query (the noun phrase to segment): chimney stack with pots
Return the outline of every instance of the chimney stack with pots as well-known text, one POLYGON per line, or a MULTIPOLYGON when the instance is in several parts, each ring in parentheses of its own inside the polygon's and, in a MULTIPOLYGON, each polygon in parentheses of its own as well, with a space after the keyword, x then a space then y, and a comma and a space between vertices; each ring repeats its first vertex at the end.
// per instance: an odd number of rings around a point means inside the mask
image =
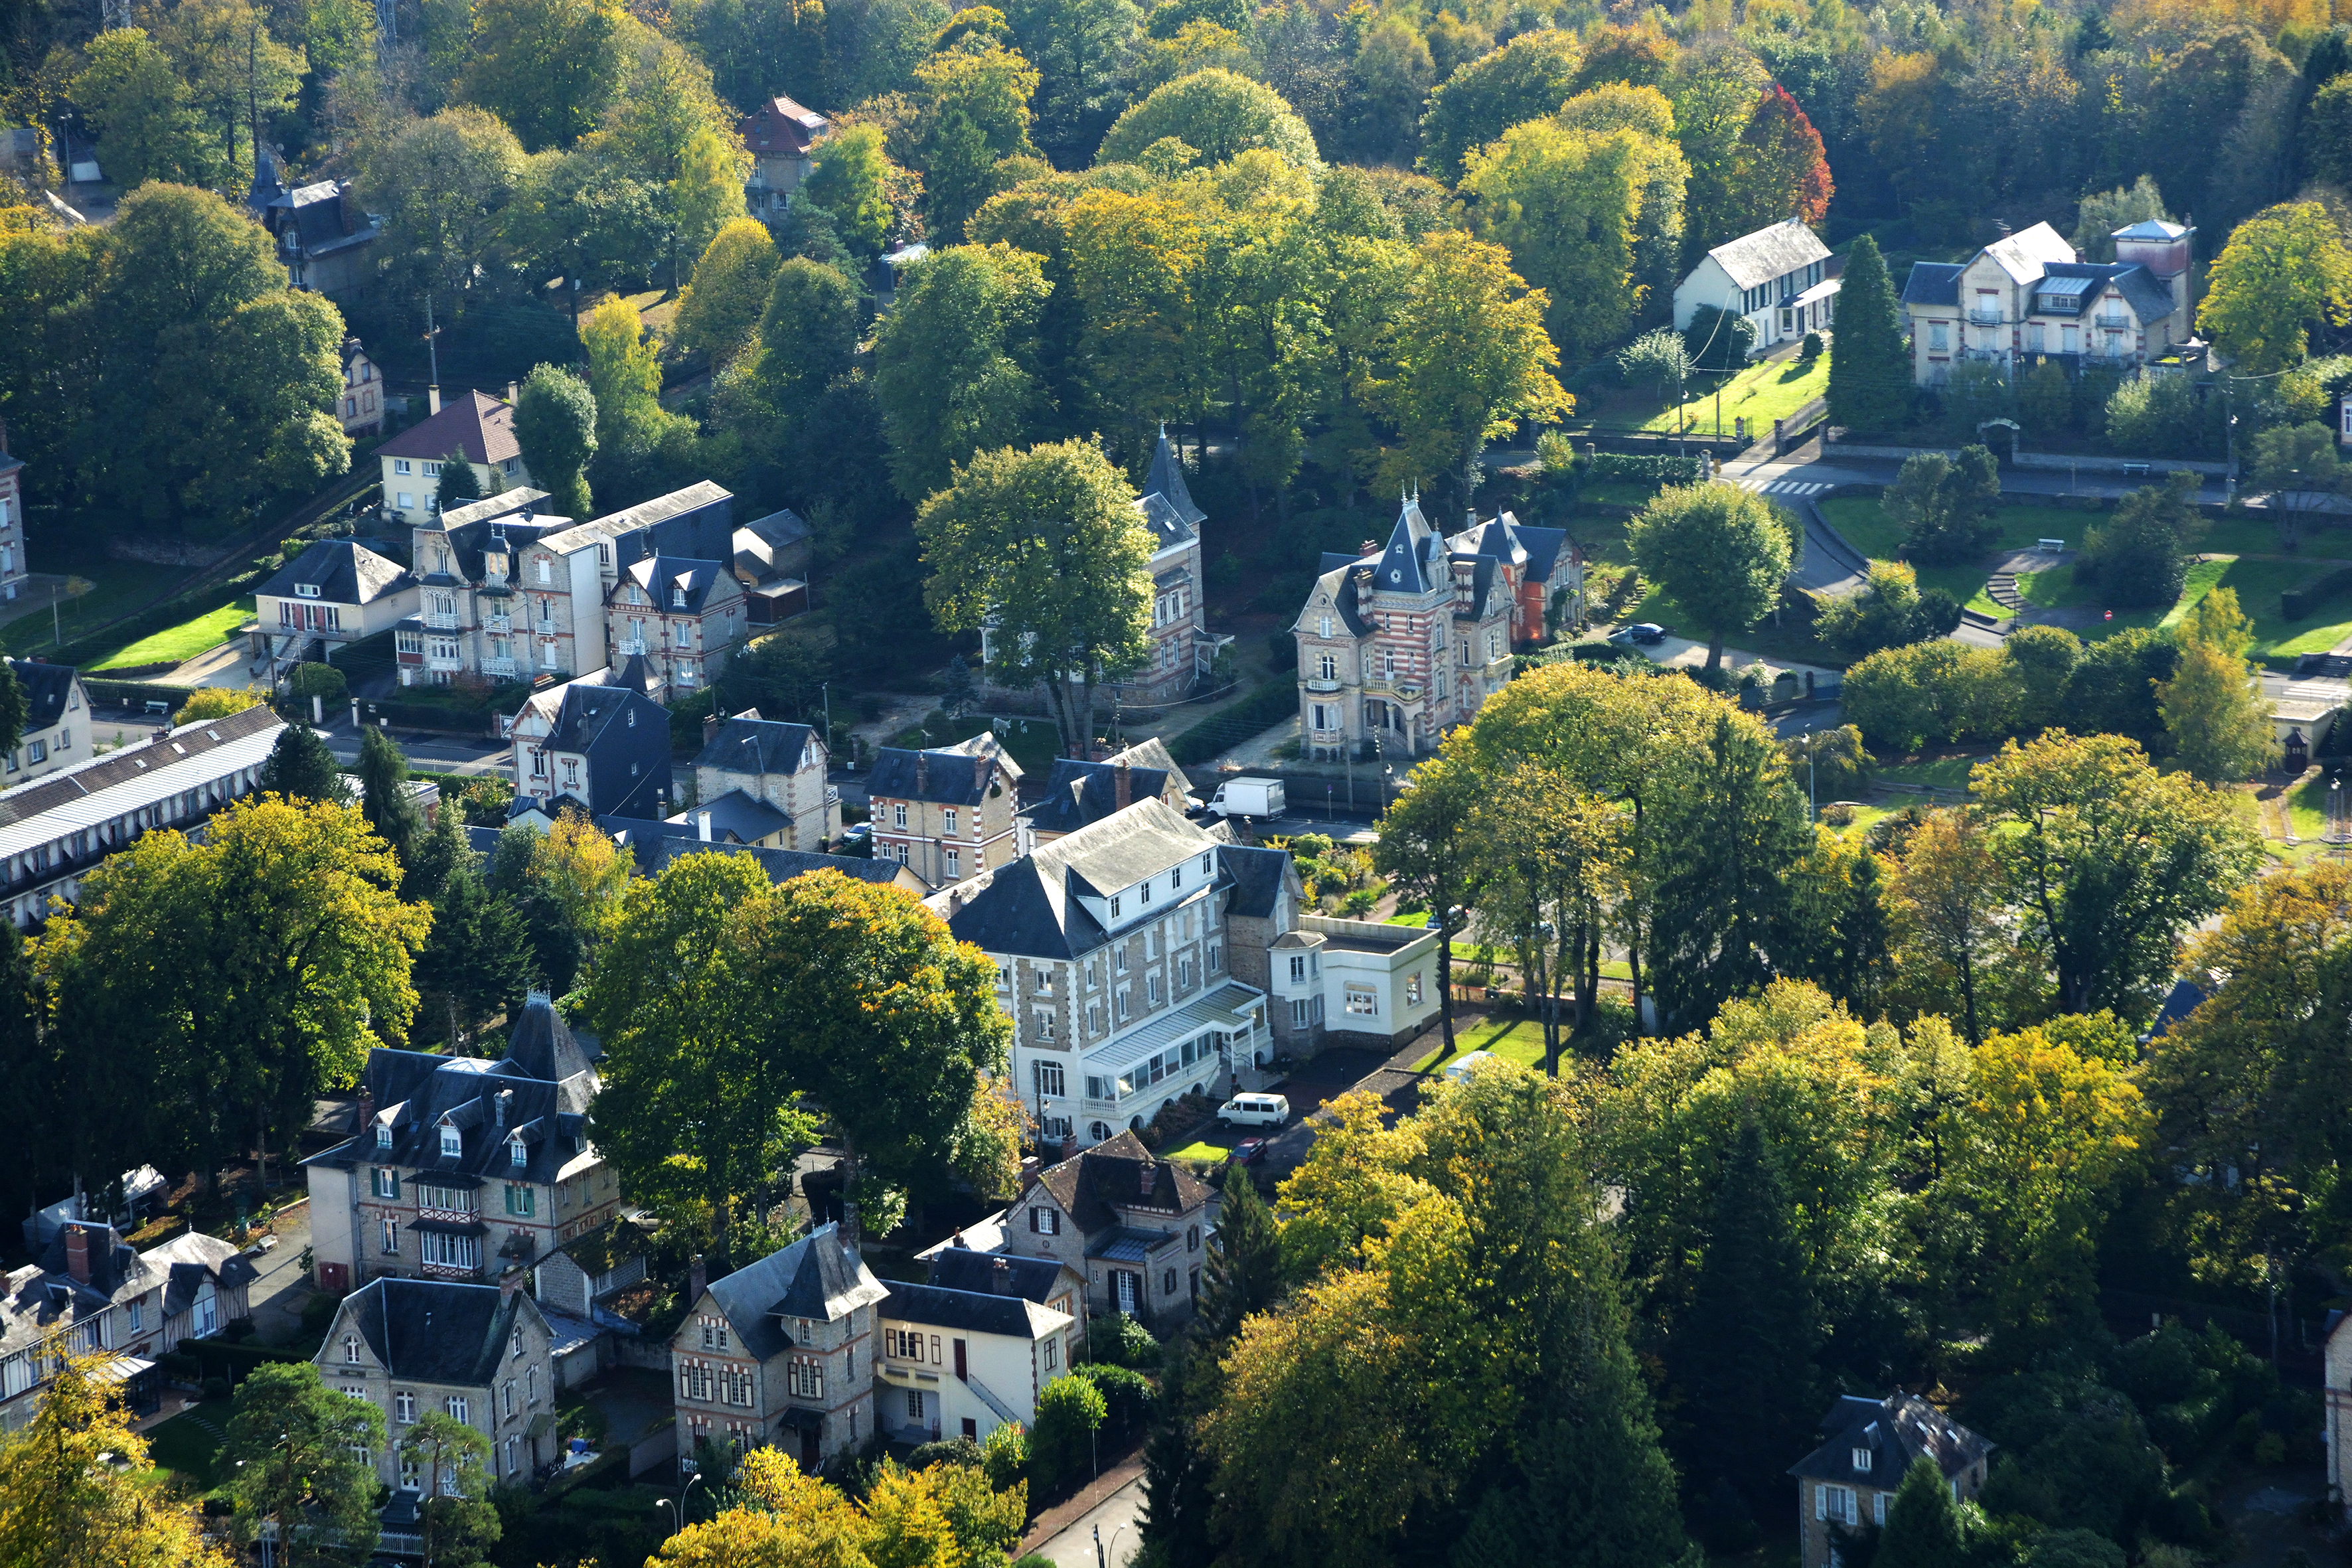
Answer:
POLYGON ((1133 796, 1132 770, 1130 764, 1123 761, 1115 764, 1115 808, 1123 811, 1132 804, 1133 796))
POLYGON ((66 1253, 68 1275, 78 1282, 86 1285, 90 1284, 91 1273, 92 1231, 99 1227, 81 1222, 73 1222, 65 1226, 66 1253))
POLYGON ((706 1291, 708 1284, 707 1264, 702 1254, 695 1254, 690 1260, 688 1283, 688 1302, 698 1304, 706 1291))
POLYGON ((992 1258, 991 1271, 991 1293, 999 1296, 1009 1296, 1015 1293, 1013 1279, 1013 1275, 1009 1259, 999 1254, 992 1258))

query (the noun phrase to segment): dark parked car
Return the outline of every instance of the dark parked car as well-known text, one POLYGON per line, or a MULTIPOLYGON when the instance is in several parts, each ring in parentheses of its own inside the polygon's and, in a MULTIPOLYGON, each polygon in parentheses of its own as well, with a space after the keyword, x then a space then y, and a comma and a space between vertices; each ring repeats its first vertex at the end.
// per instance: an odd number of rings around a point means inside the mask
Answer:
POLYGON ((1611 642, 1642 645, 1654 645, 1663 641, 1667 634, 1665 628, 1652 623, 1638 623, 1618 628, 1606 639, 1611 642))
POLYGON ((1266 1149, 1266 1141, 1259 1138, 1244 1139, 1228 1152, 1227 1163, 1247 1165, 1259 1163, 1264 1159, 1266 1149))

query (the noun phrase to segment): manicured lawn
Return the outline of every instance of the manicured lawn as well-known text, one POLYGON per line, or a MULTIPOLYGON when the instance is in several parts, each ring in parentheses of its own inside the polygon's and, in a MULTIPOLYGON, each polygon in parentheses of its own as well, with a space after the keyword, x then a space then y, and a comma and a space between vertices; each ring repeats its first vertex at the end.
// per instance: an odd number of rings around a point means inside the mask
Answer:
POLYGON ((2324 777, 2315 777, 2297 786, 2288 796, 2288 805, 2293 830, 2299 838, 2309 840, 2321 838, 2326 831, 2330 781, 2324 777))
POLYGON ((1986 758, 1980 755, 1954 755, 1925 762, 1882 766, 1874 769, 1874 777, 1879 782, 1891 784, 1907 784, 1960 789, 1968 787, 1969 771, 1986 758))
MULTIPOLYGON (((1726 647, 1759 655, 1767 661, 1780 664, 1809 664, 1827 668, 1842 668, 1845 662, 1810 634, 1810 629, 1774 626, 1769 617, 1752 627, 1727 635, 1726 647)), ((1666 588, 1651 588, 1626 614, 1624 620, 1659 624, 1674 634, 1705 643, 1707 631, 1685 613, 1666 588)))
POLYGON ((1430 918, 1430 911, 1423 910, 1417 913, 1391 915, 1384 923, 1414 928, 1426 928, 1430 918))
POLYGON ((1581 500, 1596 504, 1638 508, 1645 504, 1657 494, 1659 487, 1647 482, 1626 479, 1595 480, 1583 487, 1580 492, 1581 500))
POLYGON ((1416 1065, 1415 1071, 1432 1071, 1444 1061, 1449 1061, 1476 1051, 1485 1050, 1526 1067, 1539 1069, 1543 1059, 1542 1026, 1537 1019, 1513 1020, 1492 1020, 1474 1029, 1457 1030, 1455 1056, 1445 1058, 1442 1045, 1416 1065))
MULTIPOLYGON (((1819 503, 1825 519, 1857 550, 1873 560, 1898 560, 1904 531, 1874 497, 1835 497, 1819 503)), ((1993 550, 2004 552, 2032 547, 2042 537, 2062 538, 2071 546, 2079 545, 2084 526, 2095 514, 2046 507, 2000 507, 1995 515, 2002 531, 1993 550)), ((1989 571, 1980 564, 1916 567, 1919 586, 1942 588, 1966 605, 1996 616, 2008 613, 1982 595, 1989 571)))
POLYGON ((1197 1140, 1191 1143, 1166 1152, 1165 1157, 1171 1160, 1215 1163, 1224 1162, 1229 1152, 1230 1144, 1213 1143, 1204 1140, 1197 1140))
POLYGON ((20 656, 56 647, 60 628, 65 642, 74 642, 86 629, 133 612, 161 596, 191 572, 185 567, 107 560, 101 552, 59 555, 44 540, 33 562, 42 573, 77 574, 94 584, 90 593, 68 601, 55 611, 46 608, 0 626, 0 651, 20 656))
POLYGON ((1685 431, 1712 436, 1733 434, 1735 418, 1746 417, 1750 440, 1769 432, 1773 419, 1784 418, 1807 403, 1825 394, 1831 355, 1826 351, 1809 364, 1796 358, 1762 362, 1741 372, 1722 384, 1719 401, 1712 386, 1691 397, 1678 410, 1669 406, 1646 420, 1641 428, 1657 432, 1685 431))
POLYGON ((1872 826, 1893 812, 1890 808, 1858 804, 1853 809, 1853 820, 1843 827, 1832 827, 1841 837, 1853 837, 1866 834, 1872 826))
POLYGON ((250 600, 239 599, 129 645, 89 667, 98 671, 171 662, 182 662, 229 640, 253 614, 250 600))
MULTIPOLYGON (((196 1489, 207 1491, 218 1484, 221 1440, 186 1411, 148 1432, 151 1460, 158 1468, 184 1475, 196 1489)), ((216 1427, 225 1427, 233 1405, 229 1400, 211 1400, 192 1408, 216 1427)))

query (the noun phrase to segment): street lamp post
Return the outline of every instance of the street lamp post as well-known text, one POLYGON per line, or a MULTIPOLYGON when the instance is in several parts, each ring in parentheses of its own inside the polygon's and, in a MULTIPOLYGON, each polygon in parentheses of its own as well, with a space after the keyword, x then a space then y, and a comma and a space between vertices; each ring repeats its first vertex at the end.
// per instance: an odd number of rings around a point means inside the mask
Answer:
POLYGON ((685 1521, 684 1510, 686 1500, 693 1486, 703 1480, 702 1475, 698 1472, 690 1477, 681 1489, 677 1500, 674 1503, 668 1497, 656 1500, 659 1506, 672 1509, 674 1516, 673 1535, 682 1529, 685 1521))

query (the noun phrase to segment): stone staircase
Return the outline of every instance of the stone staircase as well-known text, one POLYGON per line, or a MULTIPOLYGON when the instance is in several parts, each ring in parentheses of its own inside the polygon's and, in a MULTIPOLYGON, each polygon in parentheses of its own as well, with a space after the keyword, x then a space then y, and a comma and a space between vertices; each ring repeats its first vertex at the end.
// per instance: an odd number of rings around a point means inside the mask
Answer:
POLYGON ((2009 572, 2001 572, 1993 574, 1989 580, 1986 590, 1986 596, 2013 615, 2025 607, 2026 602, 2019 589, 2015 574, 2009 572))

